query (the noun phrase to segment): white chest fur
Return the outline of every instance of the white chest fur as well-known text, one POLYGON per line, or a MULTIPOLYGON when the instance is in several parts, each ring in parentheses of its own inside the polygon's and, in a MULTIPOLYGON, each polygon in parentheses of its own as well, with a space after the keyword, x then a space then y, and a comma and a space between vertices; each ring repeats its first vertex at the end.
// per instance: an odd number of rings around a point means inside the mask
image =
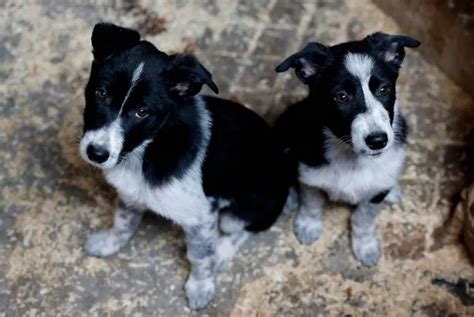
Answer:
POLYGON ((405 149, 402 147, 395 147, 382 154, 381 156, 374 158, 350 155, 344 152, 332 153, 330 163, 316 168, 300 163, 299 168, 299 180, 304 184, 319 188, 326 192, 330 200, 335 201, 356 204, 364 200, 368 200, 382 191, 387 190, 395 186, 403 167, 405 156, 405 149))
POLYGON ((191 226, 201 223, 206 220, 209 215, 210 205, 202 189, 200 168, 194 167, 190 168, 187 174, 179 179, 172 179, 168 182, 159 186, 152 186, 147 183, 142 175, 141 166, 141 161, 136 152, 128 156, 127 161, 122 162, 119 166, 104 172, 108 182, 115 187, 119 194, 121 199, 128 204, 143 209, 148 209, 167 218, 181 225, 191 226))
POLYGON ((196 98, 196 105, 199 109, 200 121, 203 136, 199 150, 194 160, 183 176, 179 178, 172 178, 164 184, 157 186, 150 185, 144 178, 142 171, 143 154, 148 142, 146 142, 128 154, 120 164, 110 169, 104 170, 104 174, 108 182, 115 187, 124 203, 144 209, 148 209, 169 219, 183 226, 192 226, 207 221, 210 216, 210 203, 204 192, 202 185, 202 166, 210 137, 211 118, 201 98, 196 98))

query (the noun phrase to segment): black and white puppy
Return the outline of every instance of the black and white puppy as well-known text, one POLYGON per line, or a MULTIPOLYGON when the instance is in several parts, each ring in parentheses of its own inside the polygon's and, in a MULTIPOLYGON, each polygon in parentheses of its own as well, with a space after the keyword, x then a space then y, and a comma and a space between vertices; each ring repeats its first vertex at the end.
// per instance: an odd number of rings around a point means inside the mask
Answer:
POLYGON ((394 203, 400 200, 401 194, 398 179, 404 165, 407 128, 396 95, 396 82, 401 64, 405 55, 404 47, 418 47, 421 43, 410 37, 375 33, 360 41, 349 42, 329 47, 318 43, 308 43, 304 49, 289 57, 276 68, 277 73, 293 68, 298 78, 309 87, 309 94, 307 98, 291 106, 277 121, 276 132, 294 163, 294 171, 298 179, 300 199, 299 210, 294 223, 294 232, 301 243, 309 244, 317 240, 322 231, 322 209, 326 200, 348 203, 357 206, 351 217, 352 235, 352 248, 355 256, 364 266, 373 266, 378 262, 380 255, 380 242, 377 237, 374 220, 384 202, 394 203))
POLYGON ((216 272, 225 265, 250 234, 268 229, 275 221, 281 212, 287 196, 289 184, 285 171, 283 152, 279 151, 269 126, 255 113, 236 103, 209 97, 196 97, 204 84, 215 92, 219 92, 209 73, 192 55, 166 55, 149 42, 141 40, 137 31, 103 23, 95 26, 92 36, 93 59, 89 82, 85 91, 84 132, 80 145, 80 152, 83 159, 102 170, 107 180, 119 193, 119 201, 112 228, 100 231, 89 236, 84 249, 93 256, 109 256, 119 251, 130 239, 136 230, 144 212, 148 210, 172 220, 184 229, 187 246, 187 256, 193 267, 185 286, 189 306, 194 309, 204 308, 215 295, 216 272))

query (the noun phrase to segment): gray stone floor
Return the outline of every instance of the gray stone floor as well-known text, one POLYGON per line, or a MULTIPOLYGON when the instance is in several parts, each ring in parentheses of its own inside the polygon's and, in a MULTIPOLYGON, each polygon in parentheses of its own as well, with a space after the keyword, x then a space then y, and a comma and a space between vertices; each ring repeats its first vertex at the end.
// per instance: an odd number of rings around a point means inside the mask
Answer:
POLYGON ((282 218, 274 228, 249 242, 235 260, 231 268, 220 276, 217 297, 207 309, 199 313, 191 313, 185 305, 182 287, 189 270, 182 233, 179 229, 165 220, 148 215, 132 243, 117 256, 106 259, 91 258, 83 252, 82 243, 89 232, 110 225, 115 196, 97 171, 82 163, 76 150, 81 127, 82 94, 91 61, 90 31, 97 21, 110 21, 139 29, 145 37, 167 52, 193 51, 212 72, 223 96, 242 102, 272 122, 288 103, 305 95, 305 89, 290 74, 276 75, 273 70, 278 62, 310 40, 329 44, 360 38, 373 31, 399 32, 398 26, 368 0, 351 1, 217 0, 64 1, 36 0, 25 2, 5 0, 0 4, 0 316, 49 315, 73 316, 80 315, 179 315, 242 316, 351 315, 436 316, 473 314, 472 300, 457 280, 474 281, 474 272, 460 244, 437 247, 432 234, 449 214, 455 195, 472 175, 473 99, 415 52, 408 53, 399 83, 398 91, 411 129, 407 166, 402 179, 405 197, 401 205, 385 208, 377 222, 383 242, 383 256, 379 265, 372 269, 362 268, 351 256, 347 229, 349 209, 335 204, 326 208, 324 235, 312 246, 300 246, 291 233, 292 216, 282 218))

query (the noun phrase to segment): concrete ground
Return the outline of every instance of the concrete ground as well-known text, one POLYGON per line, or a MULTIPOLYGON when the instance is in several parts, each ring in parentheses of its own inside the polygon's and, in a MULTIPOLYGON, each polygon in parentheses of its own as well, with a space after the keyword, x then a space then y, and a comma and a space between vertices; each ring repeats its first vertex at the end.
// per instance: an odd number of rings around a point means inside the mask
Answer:
POLYGON ((291 74, 277 75, 273 70, 276 64, 310 40, 329 44, 360 38, 373 31, 399 32, 398 25, 369 1, 317 0, 297 1, 275 0, 212 0, 60 1, 46 0, 18 1, 2 0, 0 7, 0 316, 156 315, 263 316, 277 315, 288 316, 340 315, 369 316, 421 316, 474 315, 474 298, 471 290, 474 271, 461 244, 438 246, 432 232, 443 223, 453 206, 455 195, 472 175, 468 168, 472 164, 474 108, 473 99, 414 51, 409 51, 400 77, 398 90, 410 128, 407 166, 402 178, 405 197, 400 205, 385 208, 377 221, 384 251, 379 265, 371 269, 364 268, 352 258, 348 233, 349 208, 337 204, 325 209, 325 232, 313 246, 301 246, 291 232, 293 215, 281 219, 269 232, 258 235, 244 247, 228 270, 220 276, 217 297, 207 309, 198 313, 190 312, 184 301, 183 284, 189 271, 182 232, 166 220, 148 214, 131 244, 115 257, 100 259, 87 256, 82 247, 87 233, 111 225, 115 196, 97 171, 80 162, 77 149, 81 127, 82 95, 91 62, 90 34, 94 23, 103 20, 138 28, 145 37, 167 52, 193 51, 212 72, 223 96, 242 102, 272 122, 290 101, 303 97, 306 89, 291 74))

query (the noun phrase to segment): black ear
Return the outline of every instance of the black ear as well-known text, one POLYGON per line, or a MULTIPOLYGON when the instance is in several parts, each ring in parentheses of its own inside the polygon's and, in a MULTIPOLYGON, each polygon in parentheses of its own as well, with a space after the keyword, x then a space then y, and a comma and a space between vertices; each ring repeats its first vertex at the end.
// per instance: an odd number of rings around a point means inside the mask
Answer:
POLYGON ((324 66, 330 53, 329 49, 327 46, 317 43, 312 42, 307 44, 302 50, 292 55, 286 59, 275 68, 276 72, 282 72, 286 71, 290 68, 294 68, 297 76, 303 83, 307 84, 318 75, 321 67, 324 66))
POLYGON ((171 63, 166 69, 163 74, 168 89, 174 96, 185 97, 193 96, 199 93, 204 84, 208 86, 214 93, 218 94, 218 88, 214 82, 213 82, 211 73, 203 66, 199 62, 194 56, 187 54, 182 55, 176 55, 170 56, 172 59, 171 63))
POLYGON ((399 68, 401 65, 405 56, 405 47, 414 48, 419 47, 421 43, 417 40, 413 38, 408 36, 396 35, 391 35, 380 32, 378 32, 368 36, 364 39, 368 42, 371 48, 375 54, 385 61, 399 68))
POLYGON ((134 30, 122 27, 109 23, 99 23, 94 26, 91 39, 93 50, 94 59, 98 61, 104 60, 113 53, 117 51, 123 50, 132 46, 139 42, 140 36, 138 32, 134 30))

